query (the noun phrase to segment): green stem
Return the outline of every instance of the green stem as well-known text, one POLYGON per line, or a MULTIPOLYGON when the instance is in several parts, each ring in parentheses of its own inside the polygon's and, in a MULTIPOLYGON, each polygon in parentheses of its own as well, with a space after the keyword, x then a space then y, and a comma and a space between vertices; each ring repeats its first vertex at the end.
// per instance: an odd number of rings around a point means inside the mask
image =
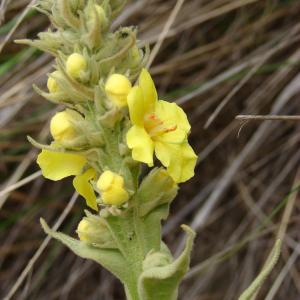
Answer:
POLYGON ((138 286, 137 281, 132 284, 128 285, 128 284, 123 287, 125 287, 125 291, 127 300, 141 300, 139 296, 138 290, 138 286))

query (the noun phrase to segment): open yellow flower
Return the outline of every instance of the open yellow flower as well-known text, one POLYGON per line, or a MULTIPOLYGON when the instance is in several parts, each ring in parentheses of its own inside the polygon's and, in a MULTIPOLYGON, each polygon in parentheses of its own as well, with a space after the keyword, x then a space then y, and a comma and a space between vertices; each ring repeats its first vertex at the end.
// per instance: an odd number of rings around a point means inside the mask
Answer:
POLYGON ((96 172, 94 169, 90 168, 83 172, 84 167, 86 167, 87 161, 85 157, 77 154, 68 153, 51 151, 47 150, 42 150, 42 152, 38 155, 37 162, 40 167, 42 171, 43 176, 48 179, 55 181, 71 176, 75 176, 73 181, 73 185, 76 190, 80 195, 84 197, 88 206, 97 211, 98 210, 95 193, 90 181, 95 178, 96 172))
POLYGON ((170 103, 162 100, 158 100, 157 93, 152 79, 147 70, 143 69, 140 75, 138 85, 132 88, 127 98, 131 122, 134 124, 127 133, 127 143, 129 148, 132 149, 132 155, 133 159, 147 164, 153 167, 153 155, 155 151, 156 156, 166 168, 171 177, 178 183, 186 181, 193 176, 197 157, 190 145, 188 144, 187 137, 190 131, 190 125, 186 115, 182 109, 174 103, 170 103))

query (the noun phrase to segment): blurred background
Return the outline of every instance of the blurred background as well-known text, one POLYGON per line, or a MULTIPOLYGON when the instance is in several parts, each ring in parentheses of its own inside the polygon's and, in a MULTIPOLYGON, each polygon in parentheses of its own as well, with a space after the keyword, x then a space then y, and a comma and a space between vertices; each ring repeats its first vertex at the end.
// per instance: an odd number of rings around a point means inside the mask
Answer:
MULTIPOLYGON (((300 299, 300 229, 298 189, 300 182, 299 164, 300 156, 300 140, 299 121, 274 121, 254 120, 243 122, 234 119, 238 114, 265 115, 298 115, 300 110, 300 0, 136 0, 129 3, 114 25, 138 25, 141 43, 147 43, 158 50, 151 67, 151 72, 157 84, 161 98, 179 103, 185 110, 192 124, 191 143, 200 157, 194 178, 181 186, 180 193, 172 205, 170 218, 164 225, 164 239, 176 255, 182 247, 183 235, 179 227, 183 222, 198 231, 190 270, 181 286, 179 300, 235 300, 260 271, 278 235, 283 239, 282 255, 275 269, 265 283, 257 299, 300 299)), ((37 152, 28 142, 25 136, 30 135, 42 142, 49 142, 48 122, 56 108, 33 92, 32 83, 44 88, 52 61, 50 56, 37 50, 14 44, 13 39, 35 38, 37 33, 49 28, 48 18, 29 8, 36 1, 22 0, 2 0, 0 7, 0 163, 0 299, 56 299, 123 300, 122 286, 107 272, 92 262, 80 259, 56 241, 48 241, 40 226, 39 218, 44 217, 49 224, 59 226, 59 230, 74 236, 76 227, 82 216, 85 203, 81 198, 72 197, 74 191, 69 179, 55 183, 43 179, 35 162, 37 152)))

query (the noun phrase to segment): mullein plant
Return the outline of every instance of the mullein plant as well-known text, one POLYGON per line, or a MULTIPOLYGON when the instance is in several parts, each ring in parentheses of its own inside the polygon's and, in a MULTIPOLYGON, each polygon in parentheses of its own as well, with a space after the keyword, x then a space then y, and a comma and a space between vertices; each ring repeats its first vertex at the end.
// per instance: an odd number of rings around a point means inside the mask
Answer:
POLYGON ((188 137, 191 128, 186 115, 183 110, 174 103, 159 100, 155 86, 149 73, 145 68, 149 52, 148 48, 139 46, 135 27, 123 27, 114 32, 110 31, 111 24, 125 5, 126 0, 39 0, 35 7, 50 18, 53 28, 39 34, 37 40, 22 40, 18 41, 38 48, 55 56, 55 62, 52 73, 48 74, 47 92, 34 86, 35 90, 46 99, 65 108, 53 116, 50 123, 50 130, 53 140, 50 145, 44 145, 29 137, 32 144, 42 150, 36 159, 45 178, 56 181, 72 175, 74 189, 86 200, 86 205, 91 209, 85 211, 85 216, 80 222, 77 229, 78 239, 51 230, 43 219, 41 223, 46 233, 66 245, 78 256, 95 261, 111 272, 123 283, 127 298, 133 300, 166 300, 177 299, 178 287, 182 278, 189 268, 190 254, 195 233, 188 227, 183 224, 182 228, 187 234, 185 248, 179 257, 174 259, 166 244, 161 240, 161 221, 167 218, 170 204, 178 193, 178 184, 186 181, 193 176, 197 157, 188 142, 188 137), (145 177, 140 175, 144 164, 151 169, 145 177))

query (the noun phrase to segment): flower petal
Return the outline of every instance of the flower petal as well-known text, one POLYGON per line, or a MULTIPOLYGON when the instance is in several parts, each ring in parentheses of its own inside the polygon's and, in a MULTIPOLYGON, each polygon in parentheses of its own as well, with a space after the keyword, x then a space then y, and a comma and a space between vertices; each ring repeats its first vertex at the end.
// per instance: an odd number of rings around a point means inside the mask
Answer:
POLYGON ((190 145, 186 142, 181 144, 171 144, 160 142, 155 142, 155 152, 157 157, 166 168, 169 174, 173 179, 177 183, 184 182, 194 176, 194 170, 197 160, 197 156, 194 152, 190 145))
POLYGON ((191 127, 185 113, 178 105, 174 103, 170 103, 162 100, 160 100, 156 102, 155 109, 155 113, 159 119, 160 119, 165 122, 167 126, 172 126, 176 125, 178 129, 180 129, 186 132, 187 133, 190 131, 191 127))
POLYGON ((97 211, 98 211, 97 203, 96 200, 96 196, 93 188, 89 181, 95 177, 96 173, 94 169, 88 169, 87 171, 82 174, 75 177, 73 181, 73 185, 76 190, 80 195, 84 197, 88 206, 93 209, 97 211))
POLYGON ((138 126, 135 126, 131 127, 127 134, 127 144, 130 149, 132 149, 132 156, 134 160, 146 163, 150 166, 153 166, 153 158, 154 146, 153 142, 148 134, 145 130, 144 128, 138 126))
POLYGON ((153 112, 155 104, 158 98, 156 89, 153 81, 150 74, 149 73, 146 69, 143 69, 139 77, 139 85, 141 88, 143 93, 144 99, 145 111, 149 112, 153 112))
POLYGON ((57 152, 46 150, 42 150, 40 154, 38 155, 37 162, 41 169, 44 177, 52 180, 56 181, 69 176, 76 175, 80 174, 84 165, 86 164, 86 158, 80 155, 61 152, 57 152))
POLYGON ((134 86, 131 90, 127 98, 127 101, 129 109, 130 117, 131 121, 134 125, 141 126, 143 125, 145 111, 144 110, 144 102, 142 89, 138 86, 134 86))
POLYGON ((184 130, 180 129, 176 129, 176 130, 169 132, 167 132, 156 138, 157 141, 160 141, 164 143, 173 144, 181 144, 186 141, 187 141, 187 134, 184 130))

